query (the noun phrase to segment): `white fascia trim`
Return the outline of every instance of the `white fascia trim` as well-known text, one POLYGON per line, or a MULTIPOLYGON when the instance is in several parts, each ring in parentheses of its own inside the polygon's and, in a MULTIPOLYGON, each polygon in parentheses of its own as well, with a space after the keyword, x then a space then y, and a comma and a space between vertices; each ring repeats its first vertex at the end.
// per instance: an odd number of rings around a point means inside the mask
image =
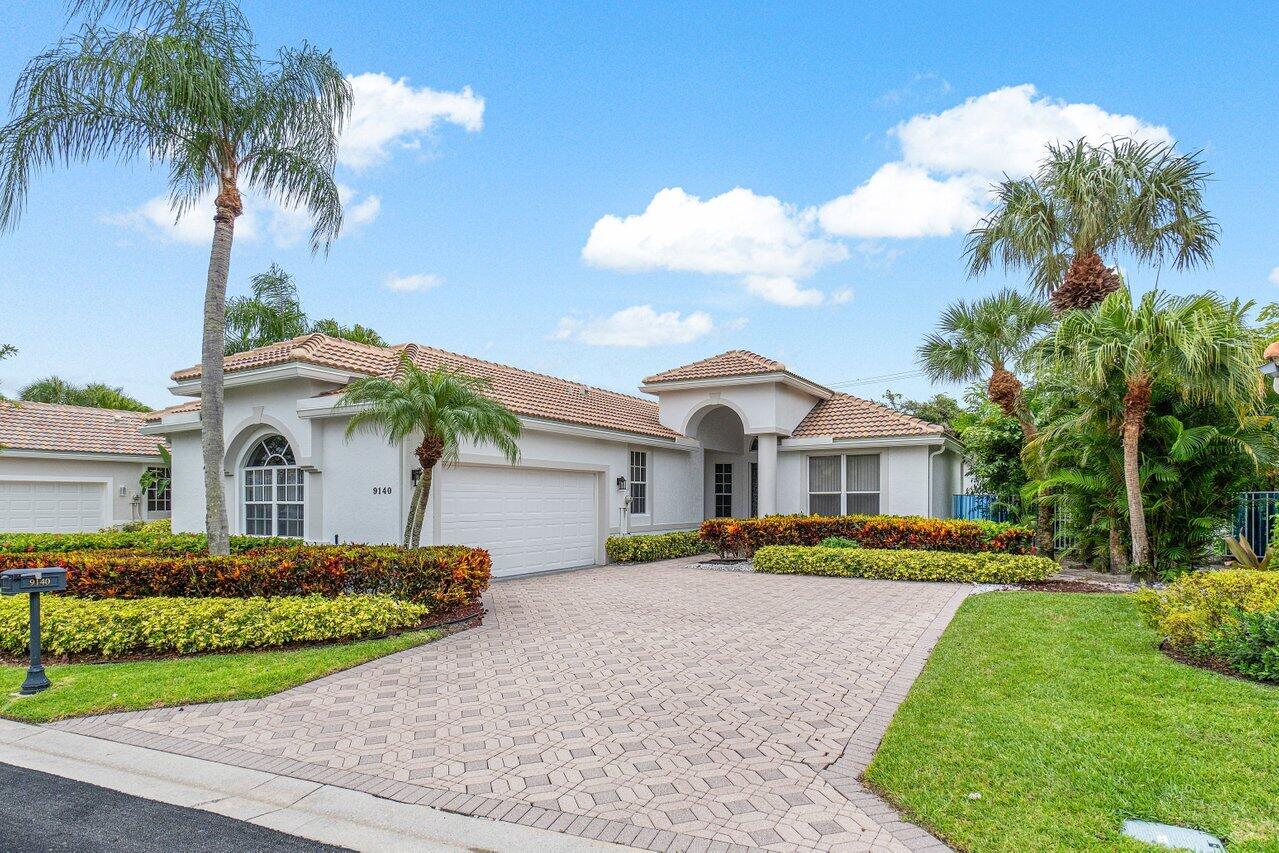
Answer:
MULTIPOLYGON (((79 461, 130 462, 141 464, 149 464, 161 461, 162 457, 157 452, 154 456, 106 453, 59 451, 46 451, 5 448, 3 452, 3 458, 45 459, 79 461)), ((68 478, 78 480, 83 480, 86 478, 68 478)), ((29 477, 23 477, 19 479, 33 479, 29 477)))
POLYGON ((140 432, 147 435, 167 435, 172 433, 199 430, 201 426, 200 415, 198 411, 174 413, 164 417, 157 423, 146 424, 140 427, 140 432))
MULTIPOLYGON (((568 435, 614 442, 691 451, 699 446, 696 441, 685 437, 669 439, 612 429, 573 424, 534 417, 520 416, 521 428, 526 431, 568 435)), ((297 413, 299 418, 305 419, 349 416, 361 407, 345 406, 339 407, 335 396, 328 398, 307 398, 297 401, 297 413)))
POLYGON ((736 376, 662 382, 641 385, 639 391, 653 395, 657 395, 664 391, 713 388, 717 387, 775 383, 785 384, 824 400, 832 397, 834 392, 817 384, 788 373, 774 371, 774 372, 736 376))
MULTIPOLYGON (((367 374, 296 362, 229 373, 224 377, 224 387, 236 387, 295 378, 312 379, 342 385, 367 374)), ((200 378, 174 382, 168 389, 174 394, 181 396, 200 396, 200 378)))
POLYGON ((873 447, 916 446, 930 446, 943 445, 958 452, 963 448, 954 439, 943 435, 932 434, 928 435, 888 437, 877 437, 858 439, 835 439, 829 436, 821 436, 783 439, 779 444, 779 451, 794 451, 873 447))

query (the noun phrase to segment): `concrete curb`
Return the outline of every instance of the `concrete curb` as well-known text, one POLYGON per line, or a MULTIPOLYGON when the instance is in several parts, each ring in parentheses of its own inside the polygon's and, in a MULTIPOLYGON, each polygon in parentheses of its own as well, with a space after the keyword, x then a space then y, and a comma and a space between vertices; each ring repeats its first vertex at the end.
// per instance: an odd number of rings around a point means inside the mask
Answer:
POLYGON ((505 822, 461 815, 425 806, 391 801, 358 791, 22 723, 0 720, 0 762, 48 773, 172 805, 197 808, 327 844, 357 850, 398 851, 472 851, 478 849, 498 851, 600 851, 625 849, 617 846, 505 822))

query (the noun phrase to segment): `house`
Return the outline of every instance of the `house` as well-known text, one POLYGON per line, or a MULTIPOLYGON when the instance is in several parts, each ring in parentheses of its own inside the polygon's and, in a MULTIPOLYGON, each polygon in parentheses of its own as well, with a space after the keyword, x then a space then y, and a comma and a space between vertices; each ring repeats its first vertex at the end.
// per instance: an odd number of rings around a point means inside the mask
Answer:
POLYGON ((165 465, 158 449, 160 439, 142 434, 145 413, 22 401, 0 401, 0 532, 86 532, 134 520, 161 518, 169 516, 170 495, 167 489, 142 491, 140 481, 145 470, 165 465))
MULTIPOLYGON (((393 376, 403 356, 425 369, 446 366, 489 380, 491 394, 521 417, 520 464, 511 467, 492 448, 462 447, 459 464, 435 474, 423 542, 470 544, 490 549, 498 576, 602 563, 606 535, 695 528, 705 517, 803 513, 882 513, 946 516, 960 477, 960 445, 941 427, 829 389, 794 373, 779 362, 738 349, 645 378, 641 398, 410 343, 382 348, 313 334, 230 356, 225 361, 225 456, 222 463, 232 533, 295 536, 314 541, 400 542, 412 487, 419 473, 410 446, 391 447, 377 434, 344 435, 348 414, 336 407, 343 385, 362 375, 393 376)), ((154 412, 143 432, 168 439, 173 450, 174 530, 201 531, 204 521, 199 402, 154 412)), ((201 371, 199 365, 173 373, 173 393, 198 397, 201 371)))

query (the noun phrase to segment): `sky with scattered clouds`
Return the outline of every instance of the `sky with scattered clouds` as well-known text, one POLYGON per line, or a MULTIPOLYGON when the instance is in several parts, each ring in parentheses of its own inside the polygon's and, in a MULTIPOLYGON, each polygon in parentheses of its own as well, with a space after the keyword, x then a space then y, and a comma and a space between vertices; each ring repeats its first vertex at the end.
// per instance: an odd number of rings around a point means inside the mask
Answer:
MULTIPOLYGON (((244 0, 262 46, 311 43, 331 48, 354 89, 353 116, 342 137, 337 176, 346 214, 343 232, 328 254, 311 255, 307 215, 250 195, 237 227, 229 293, 244 293, 251 277, 275 261, 296 277, 308 313, 375 327, 387 340, 420 342, 632 393, 642 376, 734 347, 761 351, 809 377, 870 398, 890 388, 918 397, 935 392, 917 372, 913 350, 947 302, 1022 281, 1017 275, 967 279, 962 257, 964 233, 988 210, 992 182, 1031 171, 1048 141, 1133 136, 1200 151, 1215 177, 1207 198, 1223 229, 1214 267, 1186 274, 1142 268, 1118 257, 1137 289, 1205 290, 1266 302, 1279 299, 1278 211, 1275 204, 1277 74, 1266 51, 1279 25, 1262 7, 1075 5, 1031 10, 1008 4, 856 10, 844 4, 432 5, 370 0, 359 6, 333 0, 294 4, 244 0)), ((208 198, 175 219, 160 170, 110 160, 39 175, 18 230, 0 237, 0 341, 17 344, 20 354, 0 365, 0 392, 53 372, 76 381, 108 381, 157 406, 168 404, 167 375, 198 358, 202 296, 212 224, 208 198)), ((11 86, 25 61, 60 35, 58 4, 28 0, 6 10, 6 38, 0 48, 0 89, 11 86)))

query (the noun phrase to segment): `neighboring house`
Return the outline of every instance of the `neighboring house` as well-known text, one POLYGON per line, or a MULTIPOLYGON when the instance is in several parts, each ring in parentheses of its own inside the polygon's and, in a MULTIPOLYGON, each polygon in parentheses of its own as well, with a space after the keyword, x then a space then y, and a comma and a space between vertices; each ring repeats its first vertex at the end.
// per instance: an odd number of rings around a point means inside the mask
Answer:
MULTIPOLYGON (((225 362, 225 480, 232 533, 296 536, 315 541, 399 542, 417 470, 411 444, 393 448, 378 434, 344 435, 349 413, 334 408, 344 384, 362 375, 393 376, 403 354, 425 369, 444 365, 489 380, 492 394, 522 418, 521 463, 508 466, 492 448, 463 447, 459 465, 436 472, 423 542, 472 544, 490 549, 498 575, 603 563, 606 535, 693 528, 706 517, 801 513, 883 513, 946 516, 960 481, 961 447, 944 429, 871 402, 832 391, 790 372, 780 363, 740 349, 646 378, 643 387, 657 402, 413 344, 380 348, 315 334, 230 356, 225 362)), ((205 526, 198 401, 153 413, 143 432, 167 437, 172 447, 175 531, 200 531, 205 526)), ((200 367, 173 373, 174 393, 198 396, 200 367)))
POLYGON ((169 517, 169 491, 142 493, 139 482, 146 468, 163 466, 156 436, 142 435, 145 413, 20 401, 0 401, 0 532, 85 532, 133 520, 169 517))

